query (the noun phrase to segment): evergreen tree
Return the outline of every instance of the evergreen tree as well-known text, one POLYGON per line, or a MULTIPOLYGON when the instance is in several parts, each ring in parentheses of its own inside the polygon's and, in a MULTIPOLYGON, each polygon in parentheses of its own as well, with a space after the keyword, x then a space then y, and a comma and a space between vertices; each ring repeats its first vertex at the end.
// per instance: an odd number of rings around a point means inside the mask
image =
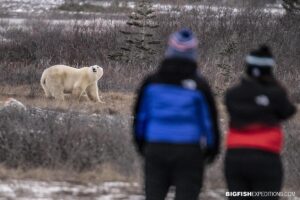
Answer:
POLYGON ((113 60, 129 62, 135 59, 140 59, 145 61, 150 60, 152 56, 156 54, 156 45, 161 43, 155 37, 155 29, 158 28, 158 23, 154 20, 156 17, 155 12, 150 1, 144 0, 140 0, 142 1, 138 2, 133 12, 129 15, 129 19, 126 24, 127 24, 128 28, 127 30, 122 30, 121 32, 125 39, 124 44, 119 51, 109 56, 109 58, 113 60))
POLYGON ((283 0, 283 3, 282 4, 285 9, 286 9, 289 14, 300 14, 300 0, 283 0))

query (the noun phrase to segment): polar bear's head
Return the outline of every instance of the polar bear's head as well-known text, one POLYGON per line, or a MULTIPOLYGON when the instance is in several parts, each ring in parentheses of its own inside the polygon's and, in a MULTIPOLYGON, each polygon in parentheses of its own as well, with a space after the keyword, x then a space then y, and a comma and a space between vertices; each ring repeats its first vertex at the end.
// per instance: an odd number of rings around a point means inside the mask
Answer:
POLYGON ((103 68, 97 65, 94 65, 89 67, 90 68, 90 72, 96 76, 97 80, 99 80, 103 75, 103 68))

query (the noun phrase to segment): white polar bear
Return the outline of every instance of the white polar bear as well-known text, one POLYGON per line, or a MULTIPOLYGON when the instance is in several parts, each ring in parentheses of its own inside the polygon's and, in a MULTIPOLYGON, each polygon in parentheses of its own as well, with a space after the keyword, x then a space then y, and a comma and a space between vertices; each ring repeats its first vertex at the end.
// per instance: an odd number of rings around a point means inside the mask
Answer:
POLYGON ((79 69, 71 67, 64 65, 54 65, 44 70, 40 82, 43 89, 47 98, 55 97, 55 99, 64 100, 64 93, 71 93, 78 101, 85 92, 90 100, 103 103, 99 98, 97 82, 103 75, 103 68, 97 65, 92 66, 88 67, 79 68, 79 69))

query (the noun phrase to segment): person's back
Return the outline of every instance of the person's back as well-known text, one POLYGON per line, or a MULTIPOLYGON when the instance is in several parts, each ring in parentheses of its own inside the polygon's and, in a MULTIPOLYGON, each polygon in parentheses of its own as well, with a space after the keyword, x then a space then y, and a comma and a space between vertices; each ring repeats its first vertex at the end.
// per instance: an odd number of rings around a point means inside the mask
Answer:
MULTIPOLYGON (((144 88, 143 100, 147 108, 141 108, 141 112, 147 112, 148 117, 147 126, 145 131, 148 142, 152 142, 183 143, 199 144, 199 137, 207 138, 205 134, 208 134, 209 143, 212 143, 210 135, 213 135, 213 126, 203 126, 202 120, 209 120, 205 123, 212 123, 210 116, 209 106, 207 100, 206 96, 210 95, 208 86, 205 80, 199 77, 195 74, 196 64, 187 60, 175 58, 177 59, 166 59, 162 64, 159 72, 149 77, 144 88), (163 77, 161 70, 169 66, 174 67, 193 68, 195 70, 185 76, 170 81, 163 77)), ((174 76, 171 73, 170 76, 174 76)))
POLYGON ((279 123, 283 119, 290 116, 294 109, 287 101, 287 95, 284 89, 274 78, 270 78, 268 81, 262 82, 258 82, 248 77, 243 77, 240 84, 228 90, 226 96, 226 103, 231 113, 232 120, 231 121, 233 127, 238 127, 253 123, 262 122, 269 125, 275 125, 279 123))
MULTIPOLYGON (((233 192, 246 191, 251 191, 255 192, 264 191, 268 191, 279 192, 281 187, 283 174, 280 156, 283 140, 283 133, 280 123, 295 114, 295 108, 290 102, 284 89, 273 76, 272 70, 275 63, 268 48, 263 46, 249 55, 246 60, 247 67, 246 73, 238 85, 227 90, 225 98, 225 103, 230 117, 229 130, 227 135, 225 165, 225 173, 229 191, 233 192)), ((242 199, 242 197, 231 197, 228 199, 242 199)), ((276 199, 279 197, 268 197, 268 199, 276 199)))
POLYGON ((171 35, 169 42, 169 46, 166 52, 166 57, 161 64, 157 72, 147 78, 143 83, 140 89, 134 112, 134 135, 135 141, 141 154, 145 156, 146 164, 145 168, 146 200, 163 200, 167 193, 170 185, 175 185, 176 189, 176 200, 184 199, 197 200, 200 191, 202 180, 202 175, 206 156, 210 162, 213 160, 218 152, 219 144, 219 132, 217 122, 217 113, 212 95, 209 87, 205 80, 197 75, 196 50, 197 42, 190 31, 184 30, 171 35), (209 148, 207 155, 204 154, 202 148, 209 148))

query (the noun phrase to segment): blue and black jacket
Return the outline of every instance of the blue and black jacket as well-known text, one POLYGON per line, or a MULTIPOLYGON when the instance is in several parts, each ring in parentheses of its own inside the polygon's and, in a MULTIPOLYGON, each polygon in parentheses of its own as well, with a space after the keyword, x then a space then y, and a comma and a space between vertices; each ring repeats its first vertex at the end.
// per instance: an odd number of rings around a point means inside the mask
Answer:
POLYGON ((134 141, 142 154, 145 143, 189 144, 197 144, 205 146, 215 156, 219 150, 219 129, 217 119, 217 111, 212 93, 208 84, 204 78, 197 76, 197 64, 192 61, 184 59, 173 58, 164 60, 160 66, 157 72, 146 78, 138 92, 137 99, 134 108, 134 120, 133 127, 134 141))

